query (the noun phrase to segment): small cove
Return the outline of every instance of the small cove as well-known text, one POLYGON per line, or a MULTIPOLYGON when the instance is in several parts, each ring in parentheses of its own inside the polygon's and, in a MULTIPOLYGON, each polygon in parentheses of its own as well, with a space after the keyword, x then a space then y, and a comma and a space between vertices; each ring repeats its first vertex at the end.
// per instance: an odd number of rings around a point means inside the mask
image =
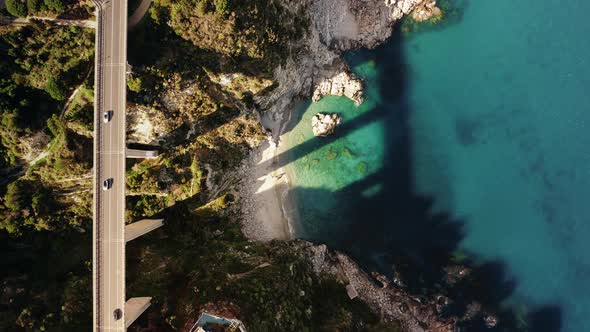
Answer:
POLYGON ((560 8, 550 1, 499 1, 462 1, 462 20, 441 30, 393 36, 391 41, 376 50, 351 52, 346 57, 354 71, 366 81, 365 102, 358 107, 344 97, 326 97, 317 103, 301 105, 297 112, 298 121, 286 137, 287 152, 283 158, 292 177, 292 195, 297 203, 301 237, 327 243, 351 253, 359 259, 378 265, 392 255, 404 254, 423 270, 434 270, 440 253, 448 252, 473 257, 478 263, 491 265, 495 279, 499 279, 498 298, 504 303, 522 311, 544 310, 547 331, 590 331, 586 317, 590 314, 590 291, 585 287, 590 277, 590 223, 590 208, 586 202, 590 193, 590 155, 587 150, 590 98, 586 91, 590 78, 590 41, 583 37, 590 25, 584 15, 590 8, 590 4, 575 0, 560 8), (313 138, 309 120, 316 112, 335 112, 342 115, 343 121, 335 135, 324 139, 313 138))

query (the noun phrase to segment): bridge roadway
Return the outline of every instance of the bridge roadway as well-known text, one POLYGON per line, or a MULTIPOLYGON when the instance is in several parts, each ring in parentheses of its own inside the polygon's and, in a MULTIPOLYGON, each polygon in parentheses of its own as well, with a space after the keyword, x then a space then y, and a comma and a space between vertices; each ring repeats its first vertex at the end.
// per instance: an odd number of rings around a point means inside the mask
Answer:
POLYGON ((96 6, 97 14, 95 79, 94 152, 94 198, 93 249, 93 331, 126 331, 125 314, 125 158, 126 119, 125 115, 126 97, 126 70, 127 0, 93 0, 96 6), (113 178, 112 188, 103 191, 103 180, 113 178), (109 122, 105 122, 103 116, 106 111, 112 111, 112 117, 109 122), (122 317, 115 319, 115 312, 119 308, 122 317))

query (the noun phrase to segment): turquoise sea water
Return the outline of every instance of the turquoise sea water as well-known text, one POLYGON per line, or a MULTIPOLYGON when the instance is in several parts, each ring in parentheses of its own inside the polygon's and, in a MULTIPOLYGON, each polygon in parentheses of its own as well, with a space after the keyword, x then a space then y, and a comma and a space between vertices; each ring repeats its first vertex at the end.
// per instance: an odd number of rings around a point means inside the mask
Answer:
POLYGON ((488 264, 499 288, 494 290, 502 303, 530 312, 540 309, 545 331, 590 332, 590 148, 590 37, 589 2, 580 0, 561 2, 545 0, 473 0, 461 2, 463 14, 459 21, 440 29, 406 35, 396 34, 388 44, 374 51, 360 51, 347 55, 350 64, 367 82, 366 101, 358 108, 345 98, 327 97, 316 103, 302 105, 298 114, 301 118, 288 135, 286 142, 290 149, 284 159, 294 177, 292 194, 297 201, 302 237, 329 243, 350 252, 362 260, 378 264, 394 253, 403 253, 426 271, 432 265, 431 258, 444 251, 471 255, 479 264, 488 264), (334 136, 324 139, 312 138, 309 118, 317 112, 339 112, 345 119, 334 136))

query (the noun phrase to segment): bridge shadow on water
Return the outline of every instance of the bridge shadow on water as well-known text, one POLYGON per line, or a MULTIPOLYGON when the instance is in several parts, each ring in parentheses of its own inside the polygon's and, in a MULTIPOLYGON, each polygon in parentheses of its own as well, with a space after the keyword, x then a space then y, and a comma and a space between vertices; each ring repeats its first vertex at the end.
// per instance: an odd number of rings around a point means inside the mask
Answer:
MULTIPOLYGON (((374 122, 379 121, 385 124, 383 143, 385 147, 385 160, 380 170, 337 191, 296 187, 291 189, 291 196, 301 199, 298 208, 303 216, 315 220, 301 220, 303 227, 302 232, 307 239, 326 243, 353 256, 365 266, 388 275, 395 273, 401 275, 411 293, 418 295, 446 294, 455 301, 448 312, 461 317, 467 312, 469 304, 475 301, 481 303, 484 309, 498 314, 500 322, 495 329, 488 329, 481 318, 472 320, 461 326, 463 331, 516 331, 519 321, 526 320, 528 325, 527 331, 555 332, 560 331, 562 323, 562 312, 559 306, 551 304, 529 310, 528 317, 519 317, 512 311, 500 305, 512 295, 518 282, 510 277, 504 262, 496 261, 479 264, 471 263, 472 270, 468 277, 452 285, 444 283, 447 273, 447 267, 458 264, 452 258, 465 234, 463 228, 464 222, 453 218, 454 211, 433 212, 434 198, 417 194, 413 183, 416 167, 413 160, 415 144, 410 123, 412 109, 407 100, 407 70, 402 51, 403 35, 395 33, 390 42, 374 51, 359 51, 360 58, 377 62, 381 73, 378 83, 382 100, 375 108, 339 126, 333 136, 326 138, 314 138, 300 144, 281 154, 271 165, 276 168, 284 166, 349 134, 355 130, 374 122), (338 212, 331 208, 322 210, 322 202, 328 200, 337 204, 338 212), (314 202, 313 206, 306 206, 305 202, 314 202)), ((448 182, 442 166, 439 174, 434 175, 444 184, 448 182)), ((452 201, 450 186, 448 186, 445 200, 452 201)))

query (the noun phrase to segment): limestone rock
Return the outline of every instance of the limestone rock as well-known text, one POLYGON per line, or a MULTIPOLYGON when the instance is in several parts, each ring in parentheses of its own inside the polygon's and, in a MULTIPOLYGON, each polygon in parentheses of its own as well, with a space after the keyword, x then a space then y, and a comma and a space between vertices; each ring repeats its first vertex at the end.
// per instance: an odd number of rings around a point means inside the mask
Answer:
POLYGON ((354 101, 357 106, 362 102, 363 96, 363 88, 361 80, 360 80, 353 75, 347 72, 342 72, 332 77, 322 80, 315 88, 312 99, 315 102, 319 101, 322 97, 327 95, 340 96, 345 96, 354 101))
MULTIPOLYGON (((450 314, 447 309, 457 306, 447 286, 454 286, 443 283, 437 285, 437 293, 426 292, 421 294, 410 293, 405 287, 401 287, 390 281, 388 277, 375 272, 368 273, 351 258, 342 252, 330 250, 325 244, 317 245, 301 240, 290 241, 289 251, 298 253, 307 260, 316 276, 330 276, 334 278, 344 286, 349 297, 354 297, 364 302, 386 322, 394 321, 399 323, 402 330, 410 332, 456 332, 459 326, 466 323, 470 324, 483 322, 490 329, 496 327, 501 323, 499 317, 476 301, 471 301, 462 313, 450 314)), ((467 276, 468 270, 464 267, 454 266, 449 269, 463 276, 467 276)))
POLYGON ((312 119, 311 123, 314 136, 324 137, 332 134, 335 130, 336 126, 340 123, 341 119, 339 115, 334 113, 330 114, 321 113, 317 113, 312 119))
MULTIPOLYGON (((304 12, 308 19, 309 29, 301 39, 292 43, 288 48, 297 51, 286 57, 285 61, 273 71, 273 77, 276 87, 264 93, 253 96, 258 108, 267 114, 275 122, 265 124, 269 128, 273 128, 273 139, 277 140, 280 135, 281 121, 290 117, 284 113, 291 111, 294 100, 309 97, 315 90, 314 82, 321 82, 348 70, 348 66, 340 56, 343 52, 360 48, 374 48, 390 37, 395 23, 405 15, 410 15, 414 8, 426 0, 280 0, 281 4, 287 12, 298 15, 304 12)), ((360 102, 362 95, 358 95, 346 89, 343 92, 360 102)), ((351 91, 362 91, 354 87, 351 91)), ((328 90, 334 89, 330 85, 328 90)))
POLYGON ((427 0, 422 3, 415 7, 415 8, 412 12, 411 16, 414 20, 418 22, 422 22, 428 20, 432 18, 442 16, 442 11, 436 5, 436 0, 427 0))

